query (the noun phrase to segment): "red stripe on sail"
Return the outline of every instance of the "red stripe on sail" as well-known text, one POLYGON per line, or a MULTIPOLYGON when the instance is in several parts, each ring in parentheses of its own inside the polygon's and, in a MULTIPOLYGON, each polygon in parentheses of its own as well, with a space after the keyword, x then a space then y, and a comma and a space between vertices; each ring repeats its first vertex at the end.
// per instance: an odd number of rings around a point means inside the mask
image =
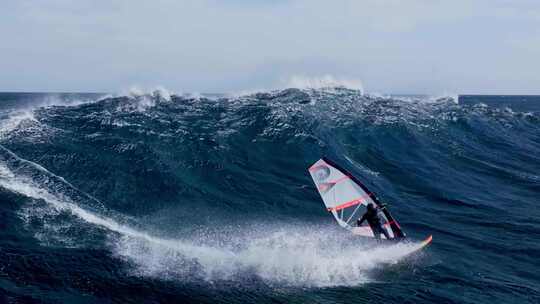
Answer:
POLYGON ((336 180, 323 183, 321 183, 318 187, 319 190, 323 192, 325 192, 330 188, 339 183, 345 180, 347 180, 350 178, 347 176, 343 176, 343 177, 336 179, 336 180))
POLYGON ((319 168, 324 167, 329 167, 325 164, 321 164, 323 165, 314 165, 312 166, 307 170, 312 171, 313 171, 319 168))
POLYGON ((361 203, 362 202, 362 198, 359 198, 345 203, 334 207, 328 208, 326 209, 329 211, 336 211, 353 206, 361 203))
POLYGON ((358 198, 345 203, 339 205, 334 207, 327 208, 328 211, 336 211, 353 206, 361 203, 366 199, 371 196, 371 193, 364 195, 358 198))
POLYGON ((331 183, 336 184, 345 180, 348 180, 349 178, 348 176, 344 176, 342 177, 337 179, 333 181, 328 182, 331 183))

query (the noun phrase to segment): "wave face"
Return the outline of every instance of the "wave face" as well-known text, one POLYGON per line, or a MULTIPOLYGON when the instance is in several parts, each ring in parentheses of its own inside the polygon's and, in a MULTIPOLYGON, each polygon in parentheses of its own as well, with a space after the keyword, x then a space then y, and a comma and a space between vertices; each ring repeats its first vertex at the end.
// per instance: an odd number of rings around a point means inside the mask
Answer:
POLYGON ((317 89, 291 89, 236 96, 172 95, 164 90, 125 96, 0 94, 5 103, 0 108, 0 204, 2 220, 0 292, 7 301, 18 302, 210 302, 367 302, 374 299, 390 302, 443 302, 448 303, 539 302, 540 293, 537 257, 540 253, 540 209, 536 208, 540 191, 540 107, 528 102, 490 97, 469 96, 460 102, 453 98, 371 96, 345 88, 321 88, 317 89), (338 228, 325 210, 305 168, 325 154, 353 172, 388 204, 410 238, 417 241, 433 233, 435 243, 427 250, 404 260, 416 242, 387 248, 354 238, 338 228), (515 104, 526 105, 526 109, 511 107, 515 104))

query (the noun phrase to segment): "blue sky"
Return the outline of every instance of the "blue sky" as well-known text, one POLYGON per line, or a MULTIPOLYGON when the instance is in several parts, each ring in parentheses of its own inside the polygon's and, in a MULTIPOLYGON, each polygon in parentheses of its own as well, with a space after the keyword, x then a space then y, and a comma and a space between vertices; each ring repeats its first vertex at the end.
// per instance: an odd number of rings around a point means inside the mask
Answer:
POLYGON ((327 76, 362 84, 367 92, 448 94, 471 93, 514 94, 540 94, 540 1, 464 0, 445 1, 435 0, 352 0, 348 1, 290 0, 265 1, 261 0, 197 0, 113 1, 69 0, 16 1, 2 0, 0 7, 0 91, 99 91, 116 92, 132 86, 147 88, 162 86, 176 92, 233 92, 289 86, 292 78, 316 79, 327 76))

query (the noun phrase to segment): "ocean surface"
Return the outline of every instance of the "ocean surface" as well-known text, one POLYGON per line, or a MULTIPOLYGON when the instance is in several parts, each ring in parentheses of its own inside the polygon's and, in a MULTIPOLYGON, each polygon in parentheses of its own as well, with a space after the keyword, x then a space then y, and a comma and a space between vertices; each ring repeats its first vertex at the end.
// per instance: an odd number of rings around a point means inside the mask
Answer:
POLYGON ((291 89, 235 95, 170 94, 164 90, 123 95, 28 93, 0 93, 0 302, 15 303, 540 303, 540 96, 470 96, 449 97, 364 95, 360 91, 344 88, 315 89, 291 89), (339 228, 325 209, 306 168, 325 155, 354 173, 389 206, 412 243, 388 247, 356 238, 339 228), (433 234, 433 243, 423 251, 406 258, 407 247, 433 234))

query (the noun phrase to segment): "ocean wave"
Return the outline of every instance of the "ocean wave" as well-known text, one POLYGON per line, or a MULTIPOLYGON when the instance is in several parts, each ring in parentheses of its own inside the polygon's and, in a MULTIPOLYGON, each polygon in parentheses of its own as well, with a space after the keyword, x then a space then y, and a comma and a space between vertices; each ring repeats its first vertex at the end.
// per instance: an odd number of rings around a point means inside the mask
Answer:
MULTIPOLYGON (((229 280, 245 274, 252 274, 272 284, 283 284, 291 286, 329 286, 356 285, 369 282, 369 272, 386 263, 396 263, 418 248, 414 243, 403 244, 387 248, 362 247, 358 241, 336 233, 332 228, 296 227, 289 227, 273 223, 273 227, 279 226, 279 229, 265 227, 257 233, 249 227, 243 227, 236 233, 241 234, 244 229, 249 232, 248 236, 221 235, 222 240, 210 239, 212 243, 228 244, 221 247, 206 245, 204 239, 167 239, 158 237, 82 207, 63 192, 53 194, 47 189, 56 188, 49 181, 45 183, 11 170, 3 164, 0 168, 0 186, 33 200, 22 209, 21 214, 27 224, 32 221, 43 221, 41 229, 34 235, 46 245, 52 244, 67 247, 82 247, 86 245, 84 241, 73 239, 74 230, 81 224, 71 216, 116 235, 109 237, 114 254, 136 264, 135 274, 169 280, 185 280, 202 279, 207 281, 222 280, 229 280), (47 205, 39 204, 43 200, 47 205)), ((47 176, 52 174, 39 165, 18 158, 47 176)), ((57 177, 58 181, 74 188, 61 177, 57 177)), ((84 193, 80 196, 90 196, 84 193)), ((10 157, 17 157, 11 153, 10 157)))
MULTIPOLYGON (((253 283, 254 287, 320 287, 353 286, 393 279, 377 277, 377 272, 407 255, 415 243, 388 250, 354 240, 336 227, 326 212, 305 169, 324 154, 346 167, 384 201, 388 203, 411 239, 419 239, 433 233, 438 244, 432 250, 442 264, 452 263, 453 271, 464 281, 479 281, 467 268, 476 267, 491 276, 502 275, 507 268, 498 268, 499 262, 534 270, 535 260, 524 250, 515 252, 519 260, 499 253, 503 247, 508 253, 524 235, 520 223, 527 223, 528 239, 534 240, 538 214, 534 199, 538 193, 540 115, 534 111, 494 106, 488 102, 457 102, 455 97, 401 97, 366 94, 360 90, 340 86, 331 88, 294 88, 256 92, 239 96, 178 94, 148 91, 117 95, 73 105, 57 104, 3 112, 0 121, 0 194, 7 203, 2 206, 20 232, 36 242, 41 250, 61 248, 76 253, 96 249, 108 263, 124 270, 123 277, 213 287, 216 282, 253 283), (461 259, 462 252, 470 252, 475 258, 461 259), (483 239, 489 248, 478 249, 483 239), (501 229, 498 220, 508 223, 501 229)), ((430 277, 432 269, 423 271, 425 258, 406 265, 430 277)), ((99 281, 103 276, 90 270, 88 276, 99 281)), ((528 243, 522 247, 535 249, 528 243)))

